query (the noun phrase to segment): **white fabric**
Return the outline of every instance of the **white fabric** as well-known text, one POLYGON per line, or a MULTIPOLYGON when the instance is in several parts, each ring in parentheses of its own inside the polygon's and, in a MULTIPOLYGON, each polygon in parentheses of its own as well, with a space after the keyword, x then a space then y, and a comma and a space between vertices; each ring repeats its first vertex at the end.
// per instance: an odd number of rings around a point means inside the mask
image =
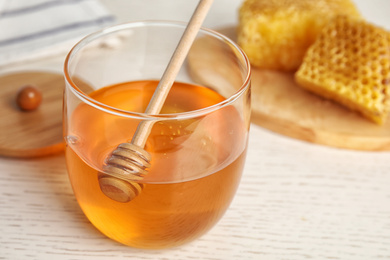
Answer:
POLYGON ((0 66, 6 64, 23 61, 30 59, 62 53, 67 51, 79 40, 84 36, 94 31, 113 23, 115 20, 114 16, 109 13, 101 3, 96 0, 0 0, 0 66))

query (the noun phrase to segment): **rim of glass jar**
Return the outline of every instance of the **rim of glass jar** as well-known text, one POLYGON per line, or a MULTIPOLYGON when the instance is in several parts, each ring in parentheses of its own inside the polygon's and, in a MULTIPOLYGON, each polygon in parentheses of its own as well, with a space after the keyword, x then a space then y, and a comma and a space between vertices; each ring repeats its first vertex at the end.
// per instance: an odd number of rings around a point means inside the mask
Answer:
POLYGON ((146 20, 144 21, 136 21, 119 24, 101 29, 86 36, 74 45, 65 58, 64 67, 64 75, 65 79, 69 85, 72 92, 82 101, 98 109, 108 113, 123 117, 133 118, 147 120, 180 119, 192 118, 206 115, 232 103, 243 95, 245 91, 250 85, 251 69, 248 57, 240 47, 230 39, 222 34, 208 28, 201 27, 199 31, 205 34, 210 35, 220 40, 233 47, 238 51, 237 55, 241 55, 245 63, 245 66, 247 70, 246 76, 240 88, 233 94, 224 100, 213 105, 200 109, 185 112, 166 114, 148 114, 124 110, 110 106, 95 100, 78 88, 76 83, 72 81, 71 77, 68 71, 69 63, 74 55, 85 46, 94 40, 99 38, 104 35, 126 29, 149 26, 160 26, 181 27, 183 28, 188 24, 184 22, 174 21, 150 20, 146 20))

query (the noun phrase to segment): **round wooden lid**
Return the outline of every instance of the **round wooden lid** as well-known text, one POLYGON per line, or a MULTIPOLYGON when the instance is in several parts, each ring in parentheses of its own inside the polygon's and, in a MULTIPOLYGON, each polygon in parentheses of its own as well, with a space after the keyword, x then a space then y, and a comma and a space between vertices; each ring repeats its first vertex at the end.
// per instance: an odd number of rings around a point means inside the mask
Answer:
POLYGON ((63 76, 60 74, 48 72, 21 72, 0 76, 0 96, 2 100, 0 104, 0 155, 4 156, 24 158, 44 156, 57 153, 62 151, 64 147, 62 135, 62 102, 63 92, 65 84, 63 76), (34 85, 42 94, 42 101, 40 105, 36 110, 30 111, 23 111, 16 105, 16 96, 20 89, 26 85, 34 85))

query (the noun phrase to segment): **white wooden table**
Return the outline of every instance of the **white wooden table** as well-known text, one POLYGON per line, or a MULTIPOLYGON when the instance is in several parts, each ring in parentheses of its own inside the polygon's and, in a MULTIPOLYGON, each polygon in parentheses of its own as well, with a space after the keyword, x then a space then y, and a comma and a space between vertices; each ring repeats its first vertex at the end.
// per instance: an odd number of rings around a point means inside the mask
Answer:
MULTIPOLYGON (((31 160, 20 160, 0 157, 0 259, 94 259, 286 259, 290 260, 313 259, 390 259, 390 152, 364 152, 343 150, 311 144, 281 136, 252 124, 247 162, 241 184, 231 207, 215 228, 198 240, 179 248, 152 251, 129 248, 108 239, 98 232, 83 215, 73 195, 68 179, 63 155, 31 160)), ((112 12, 118 15, 119 21, 146 19, 188 20, 196 1, 192 0, 103 0, 112 12)), ((236 24, 239 0, 216 0, 204 25, 214 28, 236 24)), ((365 18, 390 29, 389 0, 355 0, 365 18)), ((54 57, 25 64, 1 68, 2 72, 27 68, 46 69, 61 71, 63 57, 54 57)))

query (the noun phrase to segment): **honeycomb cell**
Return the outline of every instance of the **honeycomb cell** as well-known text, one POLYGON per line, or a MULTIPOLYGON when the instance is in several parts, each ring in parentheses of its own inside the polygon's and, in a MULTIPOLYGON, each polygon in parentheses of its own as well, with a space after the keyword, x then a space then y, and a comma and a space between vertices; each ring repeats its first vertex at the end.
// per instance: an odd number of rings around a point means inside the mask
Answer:
POLYGON ((295 79, 300 86, 313 92, 336 101, 344 105, 352 110, 356 110, 372 121, 379 124, 383 124, 386 120, 390 111, 390 95, 389 91, 390 77, 390 36, 388 32, 383 29, 364 21, 345 16, 337 16, 328 23, 315 42, 310 47, 304 57, 303 62, 298 70, 295 74, 295 79), (308 70, 315 74, 321 72, 321 76, 327 79, 318 82, 314 76, 306 77, 308 70))
MULTIPOLYGON (((239 19, 237 41, 238 43, 246 53, 251 63, 254 67, 287 71, 294 71, 298 69, 309 46, 313 44, 320 32, 329 21, 334 17, 338 15, 346 15, 351 17, 360 18, 360 14, 357 9, 352 0, 244 0, 239 11, 239 19)), ((335 38, 338 32, 329 27, 328 35, 334 35, 335 38)))

